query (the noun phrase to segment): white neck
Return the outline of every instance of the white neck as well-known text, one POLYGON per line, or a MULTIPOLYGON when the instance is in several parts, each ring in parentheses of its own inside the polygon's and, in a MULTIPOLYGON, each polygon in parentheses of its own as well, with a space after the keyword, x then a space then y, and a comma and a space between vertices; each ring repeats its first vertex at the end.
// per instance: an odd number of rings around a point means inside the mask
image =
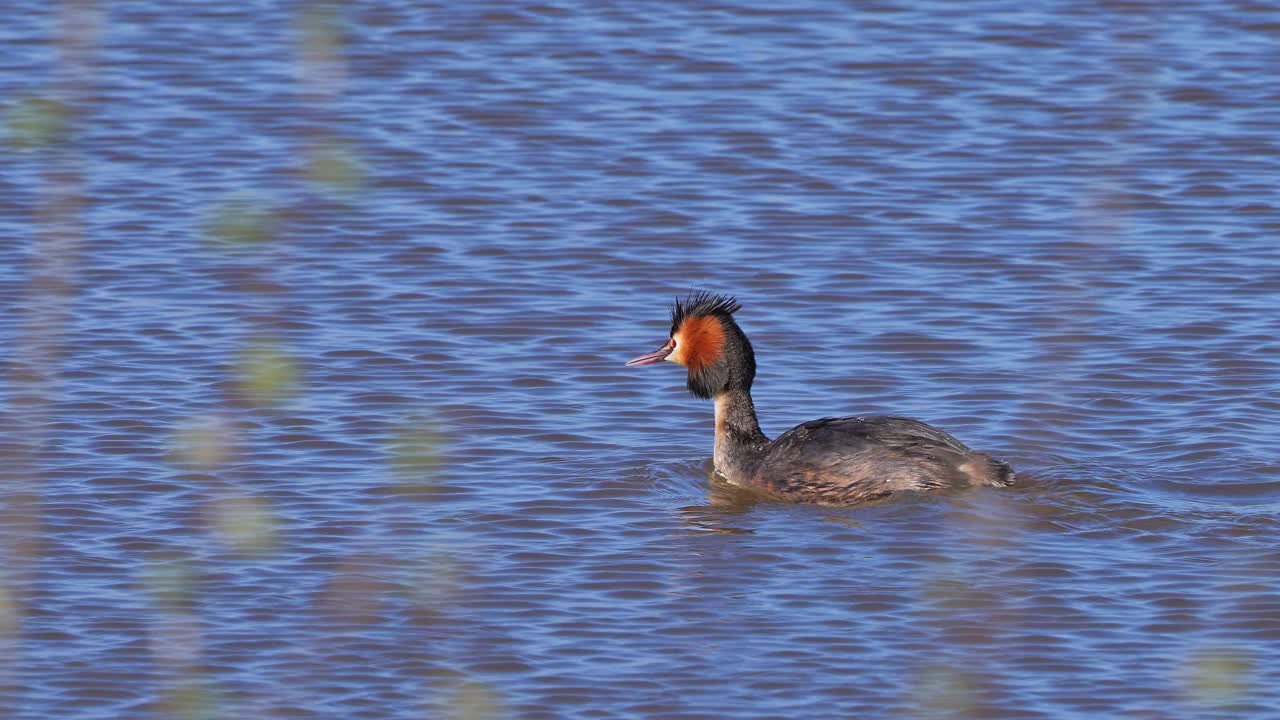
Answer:
POLYGON ((720 394, 714 397, 715 415, 715 425, 713 463, 716 471, 722 475, 728 477, 727 470, 728 466, 727 459, 727 447, 726 428, 728 408, 728 395, 720 394))
POLYGON ((750 464, 770 441, 760 432, 749 390, 728 390, 714 396, 715 412, 715 440, 713 460, 716 471, 731 482, 747 482, 746 474, 750 472, 750 464))

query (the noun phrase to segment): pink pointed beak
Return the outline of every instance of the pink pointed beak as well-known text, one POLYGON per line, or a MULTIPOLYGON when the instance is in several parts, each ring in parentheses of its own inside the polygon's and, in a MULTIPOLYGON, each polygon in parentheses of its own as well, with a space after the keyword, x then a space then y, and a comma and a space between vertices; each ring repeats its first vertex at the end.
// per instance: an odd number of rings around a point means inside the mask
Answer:
POLYGON ((625 363, 626 366, 636 366, 652 364, 660 362, 664 360, 673 352, 675 345, 673 341, 669 339, 662 347, 655 351, 635 358, 625 363))

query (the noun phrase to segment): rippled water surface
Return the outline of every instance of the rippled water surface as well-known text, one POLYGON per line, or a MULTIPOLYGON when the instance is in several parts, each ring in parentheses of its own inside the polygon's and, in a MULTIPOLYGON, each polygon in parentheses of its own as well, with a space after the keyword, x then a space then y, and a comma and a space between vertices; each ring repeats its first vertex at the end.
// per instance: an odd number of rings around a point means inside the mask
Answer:
POLYGON ((0 96, 6 119, 0 187, 4 575, 0 576, 0 701, 6 717, 507 718, 1280 718, 1280 210, 1280 93, 1275 74, 1280 8, 1267 2, 558 3, 391 3, 339 7, 181 3, 14 3, 0 29, 0 96), (712 406, 688 396, 676 367, 622 368, 665 338, 670 299, 694 286, 737 294, 760 365, 755 398, 767 434, 822 415, 890 413, 925 419, 1016 465, 1020 485, 838 510, 757 502, 710 479, 712 406))

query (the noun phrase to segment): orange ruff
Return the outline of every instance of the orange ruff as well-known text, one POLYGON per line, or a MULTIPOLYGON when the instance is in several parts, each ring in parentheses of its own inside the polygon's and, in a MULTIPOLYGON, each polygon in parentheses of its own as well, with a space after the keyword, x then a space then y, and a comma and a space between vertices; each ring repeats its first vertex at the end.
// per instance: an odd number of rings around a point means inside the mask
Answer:
POLYGON ((725 341, 725 334, 721 322, 715 316, 698 316, 687 319, 681 326, 677 334, 680 335, 679 345, 682 349, 680 360, 683 365, 695 370, 700 370, 718 361, 725 341))

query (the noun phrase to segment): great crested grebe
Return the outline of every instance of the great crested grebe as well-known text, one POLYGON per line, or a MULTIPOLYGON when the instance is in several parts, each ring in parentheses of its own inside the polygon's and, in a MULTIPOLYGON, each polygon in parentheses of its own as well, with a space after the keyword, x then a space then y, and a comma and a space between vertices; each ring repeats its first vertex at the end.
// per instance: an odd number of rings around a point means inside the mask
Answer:
POLYGON ((660 349, 626 362, 629 367, 671 361, 688 368, 688 391, 701 398, 715 400, 714 469, 731 484, 753 488, 783 500, 831 505, 850 505, 881 498, 906 490, 923 491, 978 485, 1008 486, 1015 476, 1010 466, 984 453, 973 451, 947 433, 919 421, 894 416, 825 418, 803 423, 771 441, 760 430, 750 391, 756 368, 752 346, 731 315, 742 307, 734 297, 700 291, 674 303, 670 337, 660 349))

